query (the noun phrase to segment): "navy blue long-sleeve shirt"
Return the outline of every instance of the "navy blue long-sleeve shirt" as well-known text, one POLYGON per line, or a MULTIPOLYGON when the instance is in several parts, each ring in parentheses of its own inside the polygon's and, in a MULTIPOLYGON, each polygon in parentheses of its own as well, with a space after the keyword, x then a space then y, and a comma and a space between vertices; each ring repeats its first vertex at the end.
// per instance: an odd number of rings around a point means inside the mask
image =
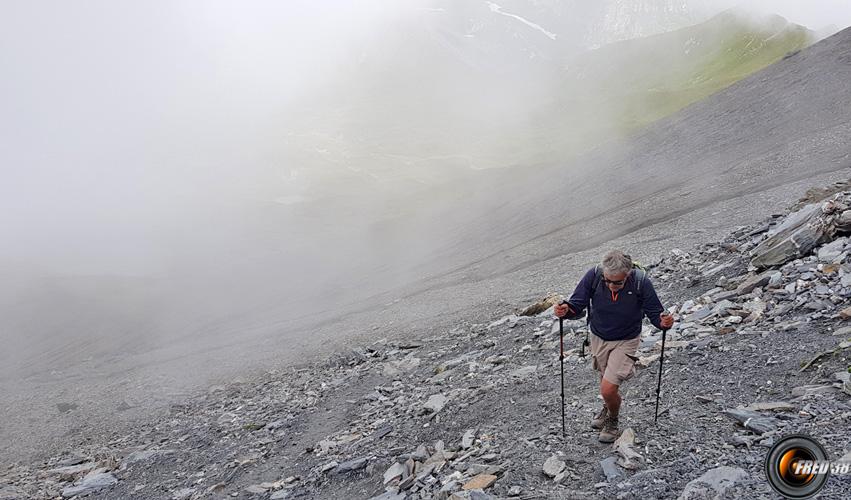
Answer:
POLYGON ((592 298, 592 289, 596 276, 596 268, 591 268, 582 278, 568 301, 570 308, 575 314, 568 313, 567 319, 577 319, 583 316, 586 309, 590 306, 592 312, 590 326, 592 333, 607 341, 632 339, 641 335, 642 321, 645 315, 655 327, 661 329, 660 315, 664 309, 649 278, 645 275, 639 294, 636 284, 635 271, 630 272, 622 289, 614 293, 600 280, 592 298))

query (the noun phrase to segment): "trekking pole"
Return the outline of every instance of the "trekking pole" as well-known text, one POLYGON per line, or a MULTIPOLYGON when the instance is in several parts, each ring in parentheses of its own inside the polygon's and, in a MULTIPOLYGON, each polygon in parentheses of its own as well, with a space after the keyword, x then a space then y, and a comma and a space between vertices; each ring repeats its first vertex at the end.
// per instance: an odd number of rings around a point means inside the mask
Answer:
POLYGON ((662 346, 660 358, 660 365, 659 370, 657 387, 656 394, 656 402, 655 411, 654 424, 656 424, 658 420, 659 408, 660 394, 664 357, 664 351, 666 335, 668 329, 662 329, 662 346))
POLYGON ((566 438, 565 413, 565 405, 564 382, 564 341, 563 318, 559 317, 560 337, 560 350, 561 380, 561 404, 562 424, 563 438, 566 438))

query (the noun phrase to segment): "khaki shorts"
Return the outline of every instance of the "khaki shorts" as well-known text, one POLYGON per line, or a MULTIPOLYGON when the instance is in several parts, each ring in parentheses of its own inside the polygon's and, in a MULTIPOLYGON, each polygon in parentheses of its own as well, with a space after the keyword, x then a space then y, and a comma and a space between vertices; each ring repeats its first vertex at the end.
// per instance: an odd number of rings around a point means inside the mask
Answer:
POLYGON ((592 367, 600 373, 602 378, 618 386, 633 376, 636 370, 635 363, 638 359, 635 355, 640 343, 640 336, 633 339, 614 341, 606 341, 591 333, 590 349, 592 358, 592 367))

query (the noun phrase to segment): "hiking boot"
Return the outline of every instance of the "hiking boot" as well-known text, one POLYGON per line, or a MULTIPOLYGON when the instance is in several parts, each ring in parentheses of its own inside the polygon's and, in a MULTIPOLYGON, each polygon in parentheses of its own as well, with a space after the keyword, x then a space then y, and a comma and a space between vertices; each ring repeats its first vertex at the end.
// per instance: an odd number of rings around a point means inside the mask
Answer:
POLYGON ((602 429, 605 421, 608 415, 608 412, 606 406, 604 406, 592 420, 591 423, 591 428, 597 430, 602 429))
POLYGON ((599 441, 603 443, 612 443, 619 437, 618 424, 618 416, 607 415, 599 435, 599 441))

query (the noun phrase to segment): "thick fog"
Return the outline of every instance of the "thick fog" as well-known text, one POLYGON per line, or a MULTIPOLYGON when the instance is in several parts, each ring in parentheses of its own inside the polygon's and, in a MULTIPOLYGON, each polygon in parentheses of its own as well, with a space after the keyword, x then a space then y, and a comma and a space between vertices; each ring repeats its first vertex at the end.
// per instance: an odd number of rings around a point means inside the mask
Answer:
POLYGON ((804 2, 797 0, 704 0, 702 8, 709 12, 727 8, 737 7, 764 14, 776 14, 784 17, 792 22, 803 25, 820 34, 826 36, 851 25, 851 4, 843 0, 817 0, 804 2))
MULTIPOLYGON (((485 217, 489 193, 474 188, 488 169, 549 164, 597 137, 618 131, 613 122, 621 110, 601 104, 556 129, 551 106, 563 91, 565 67, 587 48, 579 31, 598 4, 584 1, 562 7, 549 24, 523 11, 524 2, 328 1, 272 2, 4 2, 0 8, 0 110, 0 166, 0 223, 4 236, 0 254, 3 376, 15 378, 105 355, 120 363, 123 357, 176 345, 215 345, 272 333, 282 335, 299 325, 374 304, 376 295, 464 262, 451 254, 463 224, 485 217), (455 221, 446 207, 462 202, 474 210, 455 221), (466 38, 484 41, 476 46, 450 42, 466 38), (500 24, 481 24, 483 14, 499 19, 500 24)), ((788 16, 818 30, 828 24, 851 24, 851 8, 824 0, 801 8, 799 2, 755 2, 749 7, 788 16)), ((698 2, 702 10, 695 23, 731 3, 698 2)), ((589 93, 595 81, 576 88, 589 93)))
POLYGON ((347 54, 347 44, 374 30, 392 13, 374 3, 265 2, 239 5, 229 2, 143 4, 111 2, 4 2, 0 33, 0 62, 7 72, 0 86, 3 181, 0 187, 4 236, 0 264, 7 285, 2 304, 6 339, 4 358, 22 360, 17 350, 44 352, 43 342, 140 336, 149 347, 166 338, 189 335, 201 322, 275 305, 292 310, 313 281, 328 285, 321 263, 335 252, 345 255, 344 244, 317 256, 318 241, 303 241, 304 231, 321 234, 323 229, 301 221, 274 202, 289 180, 285 131, 290 119, 287 109, 320 82, 326 81, 347 54))

